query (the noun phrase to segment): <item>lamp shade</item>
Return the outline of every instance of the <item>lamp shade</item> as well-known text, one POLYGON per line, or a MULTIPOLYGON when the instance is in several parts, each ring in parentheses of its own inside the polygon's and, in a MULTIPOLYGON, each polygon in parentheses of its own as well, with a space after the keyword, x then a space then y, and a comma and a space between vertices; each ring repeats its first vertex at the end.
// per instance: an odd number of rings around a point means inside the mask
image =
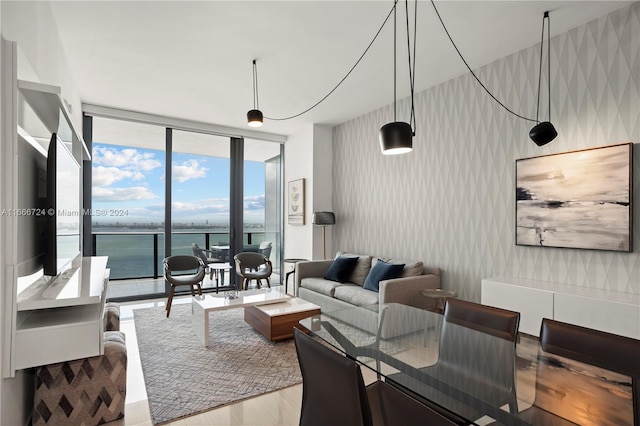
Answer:
POLYGON ((532 140, 539 146, 543 146, 555 139, 557 135, 557 132, 552 123, 548 121, 539 123, 530 130, 529 135, 532 140))
POLYGON ((313 214, 312 223, 316 225, 334 225, 335 223, 335 216, 333 212, 322 211, 320 212, 314 212, 313 214))
POLYGON ((248 125, 251 127, 259 127, 263 125, 263 114, 260 110, 254 109, 249 111, 248 111, 247 115, 248 125))
POLYGON ((381 149, 383 154, 388 155, 393 155, 407 153, 412 151, 412 142, 413 132, 411 126, 405 122, 392 122, 381 127, 379 135, 381 149))

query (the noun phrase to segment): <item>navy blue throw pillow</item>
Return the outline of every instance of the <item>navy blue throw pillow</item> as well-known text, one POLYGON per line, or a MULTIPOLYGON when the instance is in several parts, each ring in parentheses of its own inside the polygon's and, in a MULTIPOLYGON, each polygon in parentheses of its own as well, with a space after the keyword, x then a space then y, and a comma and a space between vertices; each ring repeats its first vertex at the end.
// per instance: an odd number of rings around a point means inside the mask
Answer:
POLYGON ((340 256, 335 259, 324 277, 325 279, 342 283, 347 282, 352 273, 356 266, 359 258, 357 257, 350 257, 340 256))
POLYGON ((367 275, 363 288, 377 292, 379 292, 379 285, 380 281, 396 278, 400 277, 405 264, 392 264, 384 262, 378 259, 378 260, 367 275))

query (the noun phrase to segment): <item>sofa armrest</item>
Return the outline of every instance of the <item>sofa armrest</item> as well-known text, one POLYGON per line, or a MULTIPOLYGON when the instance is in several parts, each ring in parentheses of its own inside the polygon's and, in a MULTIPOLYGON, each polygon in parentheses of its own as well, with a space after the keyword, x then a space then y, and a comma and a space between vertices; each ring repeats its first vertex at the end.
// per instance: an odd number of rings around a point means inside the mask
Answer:
POLYGON ((420 291, 426 289, 437 289, 441 288, 440 276, 430 274, 380 281, 379 300, 379 304, 393 303, 397 303, 416 307, 421 309, 425 309, 429 306, 430 302, 427 297, 421 295, 420 291))
POLYGON ((304 261, 296 263, 296 267, 295 280, 296 288, 298 288, 302 279, 310 277, 323 278, 333 262, 333 259, 329 260, 313 261, 304 261))

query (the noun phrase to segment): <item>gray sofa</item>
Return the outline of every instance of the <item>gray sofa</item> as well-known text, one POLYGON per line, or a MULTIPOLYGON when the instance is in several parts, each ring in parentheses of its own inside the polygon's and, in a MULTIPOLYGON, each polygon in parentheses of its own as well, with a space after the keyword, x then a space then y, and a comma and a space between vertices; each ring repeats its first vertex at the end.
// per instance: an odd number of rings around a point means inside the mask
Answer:
MULTIPOLYGON (((362 287, 369 271, 378 259, 374 256, 338 252, 337 255, 358 256, 358 264, 350 277, 349 282, 341 283, 324 279, 325 275, 334 260, 298 262, 296 266, 296 281, 297 295, 301 298, 320 306, 323 313, 329 314, 333 311, 337 311, 358 306, 369 306, 374 308, 362 310, 362 322, 353 325, 375 334, 379 318, 379 313, 376 307, 383 304, 395 303, 423 308, 427 308, 431 302, 425 297, 419 294, 422 289, 438 289, 441 285, 441 272, 439 268, 425 267, 421 261, 403 261, 392 259, 381 259, 389 263, 401 263, 405 264, 401 277, 380 282, 379 293, 362 287)), ((387 320, 381 330, 381 337, 385 338, 394 337, 394 331, 387 320)))

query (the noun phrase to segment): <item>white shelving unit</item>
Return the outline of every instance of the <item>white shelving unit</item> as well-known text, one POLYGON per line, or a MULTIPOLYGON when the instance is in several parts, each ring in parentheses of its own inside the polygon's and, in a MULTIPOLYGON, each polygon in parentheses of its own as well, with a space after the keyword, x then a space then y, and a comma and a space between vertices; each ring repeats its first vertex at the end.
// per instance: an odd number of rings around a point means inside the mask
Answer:
POLYGON ((547 318, 638 339, 640 339, 640 295, 616 292, 606 290, 586 288, 556 283, 511 277, 483 278, 481 285, 481 303, 487 305, 520 312, 520 331, 534 336, 539 336, 542 319, 547 318))
POLYGON ((25 294, 30 295, 18 302, 18 311, 15 336, 15 370, 93 356, 103 354, 104 306, 107 285, 110 271, 106 268, 107 257, 84 257, 81 266, 71 273, 77 278, 63 276, 42 285, 44 278, 37 281, 18 294, 18 298, 25 294), (76 291, 69 292, 69 287, 76 291))
MULTIPOLYGON (((41 222, 16 214, 6 218, 7 232, 4 236, 7 248, 6 273, 2 281, 6 301, 3 320, 2 377, 15 377, 16 371, 42 365, 99 355, 103 353, 104 305, 109 274, 106 257, 82 258, 78 253, 70 269, 56 277, 43 276, 41 251, 39 244, 41 222)), ((7 209, 32 209, 40 205, 35 202, 42 199, 42 159, 46 158, 49 141, 53 132, 64 143, 79 164, 90 159, 90 153, 63 102, 60 87, 14 79, 15 89, 13 93, 15 133, 11 138, 11 156, 15 165, 10 168, 9 182, 13 182, 12 188, 7 189, 7 209)), ((79 199, 82 200, 82 189, 79 185, 79 199)))

